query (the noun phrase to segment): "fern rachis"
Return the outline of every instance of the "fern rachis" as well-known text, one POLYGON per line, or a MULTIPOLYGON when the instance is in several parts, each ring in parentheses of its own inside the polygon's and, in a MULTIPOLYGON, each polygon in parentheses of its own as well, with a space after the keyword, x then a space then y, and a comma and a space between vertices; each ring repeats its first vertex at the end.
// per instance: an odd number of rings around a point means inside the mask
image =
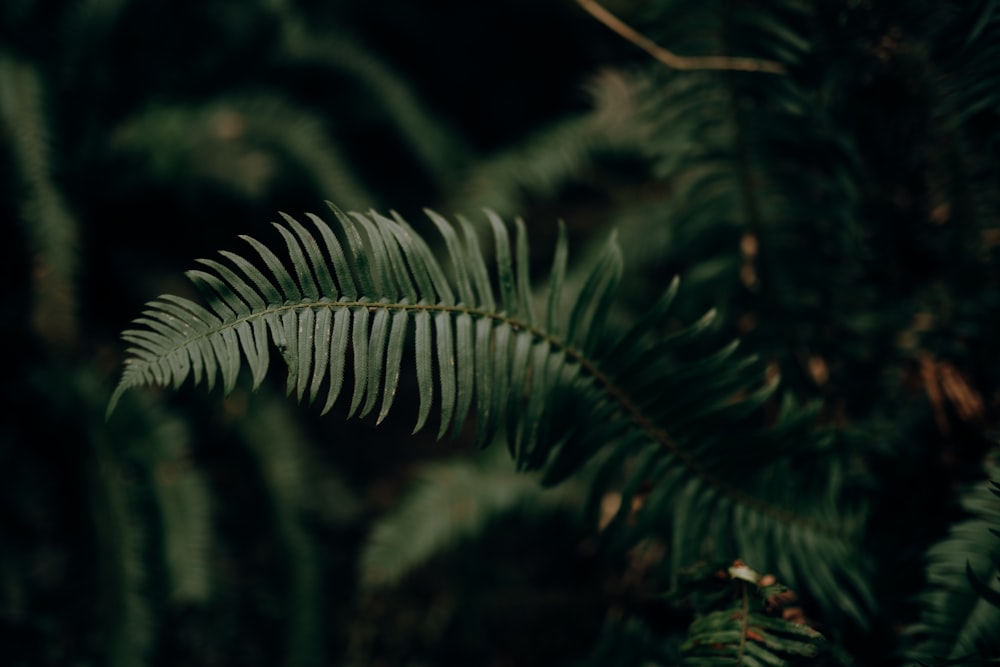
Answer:
POLYGON ((497 258, 494 281, 471 224, 461 219, 458 230, 438 214, 427 213, 440 232, 450 261, 450 274, 403 219, 336 211, 338 231, 311 214, 314 233, 288 215, 280 227, 292 269, 263 243, 245 236, 269 274, 235 253, 222 253, 232 267, 213 260, 200 261, 211 270, 187 273, 205 294, 208 308, 175 296, 160 296, 123 336, 133 347, 108 411, 127 389, 145 384, 180 385, 190 374, 212 387, 218 375, 227 393, 235 386, 244 357, 257 387, 267 373, 272 342, 288 366, 287 391, 329 409, 349 391, 349 415, 386 417, 393 403, 408 343, 413 345, 413 369, 419 391, 417 429, 423 428, 435 404, 439 412, 438 437, 459 429, 475 406, 477 442, 486 444, 503 431, 521 468, 544 468, 549 483, 574 473, 599 451, 611 451, 600 463, 592 492, 595 498, 620 484, 624 509, 649 480, 654 488, 637 518, 621 513, 604 532, 627 544, 637 537, 631 526, 674 533, 673 567, 710 554, 729 556, 734 551, 760 562, 784 563, 793 570, 782 575, 796 584, 814 570, 822 570, 817 598, 826 606, 862 619, 864 590, 851 555, 860 520, 835 511, 841 491, 834 481, 787 486, 794 477, 773 466, 795 448, 816 454, 810 421, 791 409, 771 428, 762 428, 757 411, 773 392, 774 384, 763 380, 757 365, 734 357, 734 345, 706 356, 700 331, 707 321, 664 337, 677 281, 641 321, 611 342, 603 332, 622 267, 614 237, 565 309, 566 235, 559 236, 544 315, 535 314, 525 228, 520 221, 514 244, 499 217, 488 213, 497 258), (748 461, 761 473, 756 480, 746 474, 748 461), (766 445, 745 451, 748 441, 766 445))

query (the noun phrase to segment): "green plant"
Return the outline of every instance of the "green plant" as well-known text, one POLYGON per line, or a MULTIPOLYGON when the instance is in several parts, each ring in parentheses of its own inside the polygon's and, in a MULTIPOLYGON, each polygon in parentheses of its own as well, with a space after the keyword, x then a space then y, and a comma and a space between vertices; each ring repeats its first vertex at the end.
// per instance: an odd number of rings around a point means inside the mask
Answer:
MULTIPOLYGON (((903 252, 888 263, 871 253, 885 233, 864 223, 896 204, 865 188, 866 169, 879 157, 851 125, 844 60, 860 52, 835 29, 816 36, 822 10, 776 0, 763 13, 721 3, 658 2, 647 7, 656 40, 686 53, 736 53, 742 58, 683 59, 608 19, 608 23, 671 67, 702 70, 680 74, 656 66, 625 76, 625 111, 568 121, 520 151, 486 165, 473 180, 498 193, 506 210, 526 187, 548 197, 597 160, 624 156, 671 194, 665 201, 641 201, 618 212, 634 278, 622 299, 615 295, 622 271, 621 252, 612 240, 581 273, 568 269, 566 233, 560 229, 547 288, 534 293, 526 227, 520 222, 514 243, 497 214, 487 213, 496 261, 483 258, 478 229, 462 218, 457 229, 438 214, 427 213, 441 235, 448 266, 401 217, 340 212, 334 229, 310 214, 312 229, 285 215, 283 258, 250 236, 259 264, 229 252, 187 275, 203 290, 209 308, 179 297, 161 296, 125 335, 132 353, 109 409, 132 387, 147 384, 180 386, 188 376, 232 392, 245 361, 255 387, 265 381, 273 345, 288 367, 287 392, 331 411, 342 393, 349 397, 346 415, 388 417, 401 379, 415 378, 416 432, 436 413, 438 437, 461 434, 472 411, 475 443, 486 445, 502 434, 519 469, 539 470, 544 484, 583 474, 585 516, 608 554, 622 554, 656 543, 665 550, 647 575, 670 586, 691 563, 739 556, 788 580, 837 640, 886 621, 871 555, 880 548, 866 526, 873 502, 863 449, 879 435, 885 417, 913 401, 890 383, 888 397, 829 381, 831 372, 842 378, 917 363, 942 433, 948 429, 943 392, 968 421, 980 414, 953 365, 928 352, 950 327, 971 326, 969 340, 981 341, 991 297, 984 290, 971 297, 983 307, 970 321, 961 315, 932 332, 914 331, 911 323, 934 297, 933 283, 900 283, 892 269, 913 261, 903 252), (665 266, 686 273, 696 293, 719 306, 721 317, 691 324, 694 301, 679 296, 676 281, 651 308, 665 266), (719 341, 738 333, 767 358, 772 370, 719 341), (823 403, 800 405, 788 393, 776 395, 775 369, 787 377, 794 393, 817 396, 823 403), (906 334, 909 342, 893 347, 884 341, 906 334), (528 159, 536 170, 528 178, 520 166, 528 159)), ((940 215, 955 215, 953 248, 970 256, 970 276, 994 276, 963 237, 990 228, 996 209, 960 182, 962 174, 994 175, 963 142, 976 105, 949 89, 925 112, 930 146, 951 156, 952 168, 919 165, 934 186, 927 201, 963 202, 940 215)), ((958 48, 942 37, 927 54, 910 51, 914 96, 938 94, 937 81, 925 70, 949 72, 994 21, 988 2, 953 21, 975 17, 967 45, 958 48)), ((728 635, 732 611, 721 610, 693 619, 684 659, 700 665, 695 645, 739 646, 730 659, 754 665, 745 632, 728 635)), ((971 576, 967 596, 988 600, 991 591, 971 576)), ((880 444, 887 461, 897 444, 880 444)), ((649 611, 630 615, 652 622, 649 611)), ((981 656, 994 650, 980 641, 981 656)))
MULTIPOLYGON (((995 661, 995 497, 987 492, 1000 412, 1000 12, 995 1, 593 0, 492 3, 10 1, 0 6, 0 209, 13 224, 0 251, 0 325, 8 352, 0 427, 0 642, 5 662, 46 665, 587 664, 750 663, 758 588, 750 582, 717 576, 718 564, 742 559, 792 585, 803 605, 777 630, 784 641, 823 633, 816 656, 768 649, 762 660, 809 664, 989 664, 995 661), (235 385, 224 399, 182 389, 159 398, 120 394, 114 418, 104 421, 112 377, 121 361, 114 335, 149 294, 174 293, 191 300, 155 302, 137 348, 175 333, 163 318, 227 321, 229 307, 248 308, 247 323, 205 339, 216 383, 235 385), (317 240, 337 294, 344 293, 319 225, 303 220, 269 241, 261 230, 267 212, 330 198, 348 209, 393 205, 404 214, 339 216, 330 228, 357 289, 354 301, 307 302, 305 274, 320 278, 304 241, 317 240), (193 289, 175 278, 190 257, 204 254, 239 233, 260 239, 285 267, 285 282, 260 257, 216 258, 192 276, 208 294, 199 307, 193 289), (483 207, 523 217, 508 268, 483 207), (324 418, 337 367, 314 343, 327 322, 344 350, 342 390, 324 418), (310 410, 283 399, 263 356, 294 361, 290 389, 310 410), (457 252, 418 209, 458 210, 457 252), (237 274, 265 305, 258 313, 217 267, 237 274), (683 281, 663 312, 654 309, 676 274, 683 281), (456 367, 437 362, 438 349, 454 349, 456 367), (265 278, 257 285, 238 265, 248 262, 265 278), (496 441, 471 462, 469 446, 496 441), (307 325, 305 348, 288 327, 307 325)), ((172 367, 130 379, 179 379, 172 367)))
MULTIPOLYGON (((961 499, 961 504, 971 517, 952 526, 949 536, 932 547, 927 554, 929 588, 923 593, 921 622, 910 628, 911 644, 906 655, 920 664, 974 664, 977 657, 995 656, 998 650, 996 629, 1000 623, 1000 600, 995 589, 984 583, 996 579, 1000 570, 1000 547, 995 538, 1000 536, 1000 495, 996 482, 984 482, 966 490, 961 499)), ((998 472, 994 463, 989 469, 994 479, 998 472)))
POLYGON ((827 437, 814 435, 810 414, 787 403, 769 424, 759 414, 776 386, 763 380, 753 360, 735 357, 735 344, 707 351, 701 334, 712 315, 693 327, 671 330, 670 307, 678 290, 677 281, 637 325, 603 337, 621 262, 613 239, 574 299, 564 294, 567 250, 564 236, 557 247, 543 316, 535 316, 527 265, 528 253, 523 224, 513 249, 504 223, 490 213, 497 261, 497 278, 491 282, 474 229, 463 221, 460 234, 438 214, 427 213, 440 230, 450 257, 450 280, 423 240, 403 221, 373 214, 346 214, 334 209, 339 224, 336 232, 313 215, 314 233, 287 215, 280 230, 289 258, 284 261, 259 241, 246 236, 270 275, 236 253, 222 252, 229 264, 202 259, 211 272, 193 270, 187 275, 203 289, 210 309, 168 294, 155 301, 124 335, 132 352, 109 407, 109 414, 127 389, 151 383, 178 388, 189 376, 212 387, 219 378, 226 392, 235 387, 244 358, 255 386, 263 382, 275 345, 288 368, 287 392, 332 409, 353 369, 348 414, 388 416, 409 342, 420 395, 417 431, 424 426, 434 404, 439 412, 438 438, 463 426, 471 406, 476 405, 476 442, 487 445, 501 429, 520 468, 542 470, 545 483, 559 483, 597 455, 602 459, 590 483, 590 507, 611 491, 621 494, 620 510, 603 530, 603 538, 623 549, 655 533, 668 539, 667 577, 694 560, 739 552, 781 570, 811 594, 831 617, 843 613, 861 623, 871 602, 856 544, 863 526, 863 510, 849 510, 839 461, 827 437), (792 466, 806 467, 822 460, 825 477, 792 475, 792 466), (630 510, 642 495, 642 508, 630 510))

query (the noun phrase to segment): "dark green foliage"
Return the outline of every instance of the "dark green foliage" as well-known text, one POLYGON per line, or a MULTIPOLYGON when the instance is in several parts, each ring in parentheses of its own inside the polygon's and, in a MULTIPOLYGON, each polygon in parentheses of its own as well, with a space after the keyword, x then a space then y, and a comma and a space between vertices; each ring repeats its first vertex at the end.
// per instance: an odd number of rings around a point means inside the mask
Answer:
MULTIPOLYGON (((948 537, 928 550, 928 588, 921 597, 923 611, 920 623, 909 628, 916 645, 906 652, 908 658, 922 664, 955 664, 959 660, 970 663, 996 657, 1000 650, 997 629, 1000 625, 1000 526, 1000 494, 995 483, 983 482, 966 491, 961 500, 962 508, 972 517, 952 526, 948 537)), ((995 478, 997 469, 995 465, 988 469, 995 478)))
POLYGON ((994 465, 1000 410, 1000 5, 994 1, 605 0, 602 5, 672 56, 660 59, 567 0, 494 3, 251 0, 243 3, 10 0, 0 4, 0 206, 9 226, 0 250, 0 331, 6 352, 0 436, 0 647, 9 665, 553 665, 808 664, 923 665, 995 664, 999 660, 994 465), (717 572, 738 557, 787 584, 802 600, 781 614, 765 587, 717 572), (327 198, 361 214, 335 213, 328 223, 297 215, 265 230, 271 211, 308 209, 327 198), (162 294, 128 333, 134 356, 116 393, 111 388, 126 353, 114 336, 151 295, 162 294), (225 392, 126 391, 131 385, 182 385, 186 376, 225 392), (718 68, 727 56, 767 61, 752 71, 718 68))
POLYGON ((265 199, 283 178, 311 179, 317 191, 333 192, 343 201, 361 208, 377 200, 354 176, 341 150, 327 135, 319 116, 302 110, 279 96, 258 94, 217 101, 207 107, 165 106, 153 107, 132 118, 116 132, 112 142, 116 151, 155 181, 177 182, 184 186, 186 196, 196 198, 200 190, 213 187, 232 195, 252 201, 265 199))
POLYGON ((284 261, 258 241, 245 236, 270 274, 234 253, 223 253, 232 266, 204 259, 213 272, 189 271, 189 277, 204 288, 210 309, 168 294, 153 302, 124 337, 133 347, 108 412, 128 388, 151 384, 179 387, 189 375, 211 388, 220 377, 225 391, 232 391, 245 358, 256 387, 268 371, 271 343, 279 350, 288 369, 287 392, 332 409, 340 393, 350 397, 349 415, 386 417, 394 399, 407 343, 412 340, 415 376, 420 387, 419 431, 434 402, 440 413, 438 437, 460 428, 475 403, 477 442, 486 445, 501 428, 520 469, 543 469, 546 484, 564 480, 600 452, 602 459, 591 482, 591 508, 612 491, 620 493, 621 508, 603 531, 608 542, 624 549, 640 537, 662 532, 669 546, 668 572, 696 559, 740 553, 777 567, 808 590, 829 614, 844 613, 863 624, 871 601, 855 546, 863 528, 864 505, 846 502, 847 481, 822 438, 812 435, 811 416, 786 403, 769 427, 761 429, 759 410, 774 392, 752 360, 737 357, 735 343, 706 353, 699 332, 711 319, 665 335, 678 283, 633 327, 612 339, 602 335, 621 265, 613 239, 574 298, 561 293, 566 248, 557 247, 545 318, 535 315, 525 264, 529 256, 522 229, 513 245, 501 220, 489 213, 496 249, 496 279, 491 281, 473 229, 464 221, 460 231, 430 211, 449 251, 451 279, 407 223, 378 215, 345 214, 336 210, 337 232, 312 215, 313 231, 286 215, 287 227, 279 226, 290 259, 284 261), (787 467, 806 457, 822 457, 827 482, 809 475, 808 485, 798 483, 787 467), (641 490, 646 494, 641 511, 631 509, 641 490))
POLYGON ((0 136, 9 145, 13 160, 19 167, 19 175, 15 187, 19 194, 15 215, 23 231, 33 266, 33 303, 31 317, 34 330, 45 339, 59 345, 71 345, 76 334, 76 304, 75 285, 79 263, 77 255, 78 227, 54 181, 50 155, 50 133, 45 116, 46 98, 45 84, 36 68, 18 61, 0 50, 0 136))
MULTIPOLYGON (((801 664, 816 664, 818 657, 826 651, 825 640, 821 634, 804 623, 786 619, 782 616, 783 602, 794 598, 787 587, 775 582, 772 576, 768 581, 740 561, 736 561, 726 570, 715 574, 715 579, 729 579, 727 589, 713 591, 714 599, 710 605, 696 609, 697 616, 690 626, 688 637, 681 646, 681 664, 693 667, 701 665, 732 664, 754 667, 765 665, 783 666, 801 664)), ((720 588, 718 580, 715 589, 720 588)), ((707 582, 697 582, 704 586, 707 582)))
POLYGON ((305 524, 305 517, 308 457, 305 438, 276 396, 254 396, 248 399, 246 418, 240 421, 238 428, 246 441, 263 483, 263 488, 271 504, 268 509, 275 526, 275 541, 280 550, 285 580, 286 608, 290 610, 290 617, 286 619, 283 664, 299 667, 324 664, 323 619, 323 604, 321 570, 322 555, 309 534, 305 524))
POLYGON ((553 489, 544 489, 535 475, 518 473, 500 447, 488 449, 476 462, 460 460, 425 466, 406 500, 394 511, 379 520, 373 527, 361 557, 360 585, 364 589, 377 589, 395 585, 434 556, 480 537, 502 518, 513 516, 526 523, 551 514, 561 513, 572 517, 578 515, 583 493, 579 485, 565 484, 553 489))

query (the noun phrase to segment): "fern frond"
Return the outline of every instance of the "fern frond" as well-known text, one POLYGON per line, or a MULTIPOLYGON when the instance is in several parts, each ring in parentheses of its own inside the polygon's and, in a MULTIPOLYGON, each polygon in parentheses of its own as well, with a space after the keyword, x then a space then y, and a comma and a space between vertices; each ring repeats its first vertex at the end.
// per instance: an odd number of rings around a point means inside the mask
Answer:
POLYGON ((780 615, 781 607, 774 602, 789 594, 787 588, 776 583, 760 586, 761 576, 738 561, 729 570, 735 599, 696 618, 689 628, 689 637, 681 647, 682 659, 681 664, 687 667, 697 667, 721 664, 743 665, 750 667, 804 665, 817 663, 816 659, 826 649, 824 636, 807 625, 787 620, 780 615))
MULTIPOLYGON (((613 237, 573 300, 551 288, 546 313, 534 313, 524 227, 519 222, 516 243, 499 217, 489 213, 496 251, 496 270, 492 281, 470 225, 463 220, 458 231, 439 215, 428 213, 444 238, 451 276, 403 219, 336 211, 337 232, 313 215, 311 231, 289 216, 281 228, 289 259, 282 260, 264 244, 247 237, 266 270, 232 253, 222 254, 231 264, 202 260, 211 272, 196 270, 188 274, 206 293, 209 308, 172 295, 160 296, 123 336, 133 347, 108 411, 129 388, 152 384, 179 386, 189 376, 212 387, 217 380, 230 392, 245 358, 256 387, 268 371, 271 342, 278 348, 288 369, 287 392, 329 410, 341 396, 350 396, 348 414, 385 416, 390 411, 409 342, 419 392, 417 429, 422 428, 433 409, 439 415, 438 436, 461 427, 475 403, 478 443, 485 444, 502 430, 520 469, 543 469, 546 483, 560 482, 601 451, 603 459, 594 488, 594 499, 621 486, 622 510, 606 530, 610 541, 627 545, 641 528, 671 532, 673 567, 710 555, 741 553, 780 572, 786 581, 814 583, 813 593, 825 606, 863 619, 865 590, 854 550, 864 515, 845 503, 845 476, 813 432, 810 413, 789 406, 770 427, 758 412, 774 391, 776 382, 762 380, 760 366, 737 355, 735 343, 707 355, 700 332, 712 317, 679 332, 669 314, 678 283, 631 329, 611 341, 603 332, 622 265, 613 237), (831 467, 804 484, 793 483, 809 460, 831 467), (628 510, 642 493, 649 494, 636 518, 628 510)), ((561 237, 551 284, 561 285, 566 241, 561 237)))
POLYGON ((644 133, 648 126, 637 121, 635 105, 642 93, 631 79, 621 72, 605 71, 591 81, 589 86, 594 108, 590 112, 562 119, 533 134, 515 145, 494 155, 471 169, 455 205, 461 210, 489 208, 503 215, 512 215, 525 208, 529 202, 537 200, 551 201, 559 196, 564 189, 593 177, 593 172, 609 157, 627 156, 638 162, 649 139, 644 133))
POLYGON ((1000 80, 1000 49, 997 39, 1000 34, 1000 12, 993 0, 978 0, 957 7, 953 10, 958 14, 954 19, 941 26, 937 45, 943 52, 944 65, 950 76, 942 82, 944 96, 950 103, 954 113, 953 120, 954 124, 962 124, 977 115, 1000 115, 1000 95, 997 91, 997 84, 1000 80))
POLYGON ((395 584, 435 555, 461 543, 475 539, 504 515, 523 512, 532 517, 560 511, 570 513, 580 508, 582 492, 568 484, 555 489, 543 489, 535 477, 517 472, 506 457, 500 458, 495 450, 487 450, 478 461, 459 460, 427 465, 421 471, 413 488, 399 506, 375 524, 362 552, 361 561, 361 585, 366 588, 377 588, 395 584))
POLYGON ((1000 39, 1000 12, 993 0, 980 0, 951 7, 937 29, 933 45, 938 54, 933 81, 935 96, 934 120, 941 133, 939 140, 949 159, 937 177, 942 183, 940 198, 948 204, 952 225, 964 229, 967 236, 962 242, 964 251, 979 264, 985 256, 984 249, 992 244, 986 240, 995 235, 1000 214, 1000 190, 995 186, 1000 180, 996 150, 1000 137, 1000 39))
POLYGON ((376 213, 347 215, 337 210, 339 233, 311 214, 312 231, 288 215, 280 228, 291 262, 290 268, 261 242, 245 236, 270 275, 237 254, 222 252, 230 266, 214 260, 200 260, 210 271, 192 270, 187 275, 207 293, 209 308, 172 295, 161 296, 136 322, 146 327, 124 332, 132 353, 108 411, 130 387, 154 384, 179 386, 189 375, 212 388, 219 377, 227 392, 234 387, 244 356, 257 387, 270 366, 270 342, 278 348, 289 368, 288 391, 314 403, 325 390, 324 413, 340 398, 348 359, 352 358, 354 383, 350 391, 350 413, 364 416, 379 408, 381 418, 390 410, 401 370, 403 345, 412 340, 421 398, 417 428, 423 427, 435 399, 442 414, 439 436, 464 422, 477 391, 489 423, 480 440, 488 441, 514 406, 542 403, 543 398, 508 393, 504 387, 523 387, 529 377, 542 389, 559 381, 558 374, 528 373, 548 352, 579 357, 595 346, 601 318, 600 304, 620 272, 617 252, 613 245, 568 319, 562 315, 557 301, 546 317, 566 321, 567 335, 557 340, 535 324, 523 226, 513 246, 504 223, 490 214, 497 247, 497 287, 492 286, 475 235, 463 220, 461 237, 441 216, 429 214, 443 234, 455 277, 450 279, 424 241, 401 219, 392 220, 376 213))
MULTIPOLYGON (((1000 484, 984 481, 969 489, 961 500, 961 506, 973 516, 953 526, 948 537, 935 545, 927 553, 928 564, 927 571, 928 587, 920 598, 922 609, 920 622, 908 630, 908 634, 919 641, 906 654, 907 658, 921 664, 937 664, 944 661, 1000 659, 1000 575, 1000 484)), ((996 479, 1000 470, 994 465, 987 470, 996 479)))
POLYGON ((447 185, 454 179, 457 165, 462 165, 468 161, 470 151, 461 137, 433 114, 416 89, 378 53, 368 49, 347 32, 327 30, 320 33, 311 30, 304 19, 286 1, 272 4, 281 28, 281 51, 278 59, 301 65, 321 66, 350 75, 377 104, 377 112, 406 145, 439 187, 447 185))
POLYGON ((291 171, 313 182, 317 191, 328 193, 351 206, 362 207, 371 205, 377 198, 355 177, 348 158, 319 115, 297 107, 282 96, 273 94, 244 94, 202 105, 160 105, 152 106, 129 118, 115 132, 111 143, 114 150, 133 159, 154 178, 184 189, 201 187, 208 182, 243 197, 258 199, 270 192, 280 176, 291 171))
POLYGON ((107 593, 103 601, 107 606, 107 626, 103 629, 107 634, 107 664, 113 667, 129 667, 149 664, 155 647, 155 615, 150 605, 149 592, 149 574, 144 551, 148 548, 149 532, 145 516, 136 511, 136 489, 130 487, 124 478, 122 462, 113 454, 109 441, 93 442, 96 469, 91 480, 91 494, 97 501, 93 506, 95 523, 101 538, 102 586, 107 593))
MULTIPOLYGON (((656 0, 644 4, 638 12, 641 23, 637 24, 647 36, 658 44, 669 46, 672 51, 694 59, 702 59, 712 56, 735 56, 741 59, 772 61, 793 72, 800 65, 813 46, 810 39, 803 35, 803 28, 808 24, 812 6, 799 0, 767 0, 761 3, 745 4, 711 0, 698 4, 687 3, 682 0, 656 0)), ((782 76, 757 76, 758 69, 735 73, 740 77, 748 75, 763 85, 782 76)))
POLYGON ((76 332, 76 298, 74 285, 79 267, 78 246, 78 225, 55 182, 50 157, 50 132, 46 118, 45 85, 36 67, 0 52, 0 137, 8 147, 22 196, 19 201, 18 221, 22 227, 33 262, 33 325, 37 334, 51 343, 65 346, 73 342, 76 332))
POLYGON ((98 524, 108 524, 106 531, 126 543, 119 546, 114 538, 107 541, 107 548, 121 551, 110 555, 107 575, 113 583, 109 604, 113 604, 109 664, 126 666, 148 664, 161 646, 160 626, 167 606, 208 605, 213 593, 210 559, 213 545, 212 498, 203 470, 191 462, 190 435, 184 422, 146 397, 138 396, 122 405, 120 419, 110 426, 100 423, 102 376, 88 369, 76 377, 75 394, 86 409, 98 467, 95 495, 102 503, 95 508, 98 524), (167 595, 161 601, 157 596, 161 590, 167 595))
POLYGON ((459 199, 458 206, 461 210, 486 207, 504 216, 523 209, 523 200, 527 195, 552 199, 571 178, 590 165, 594 154, 610 143, 602 137, 592 115, 587 114, 561 120, 477 166, 473 167, 459 199))
POLYGON ((285 651, 283 663, 292 667, 317 667, 324 663, 322 560, 317 544, 307 530, 304 514, 307 475, 306 439, 287 409, 287 404, 269 392, 260 392, 248 397, 246 412, 235 424, 256 462, 266 495, 270 500, 270 518, 274 525, 275 540, 281 552, 285 572, 287 596, 283 605, 285 618, 285 651))
MULTIPOLYGON (((144 512, 132 510, 134 522, 146 526, 155 525, 154 539, 159 548, 156 554, 161 560, 152 567, 164 581, 164 588, 173 604, 207 603, 212 593, 209 559, 212 543, 211 496, 203 471, 191 463, 190 436, 183 422, 143 396, 148 400, 131 400, 112 433, 112 438, 118 448, 119 467, 126 464, 132 467, 134 475, 133 485, 140 487, 144 512)), ((95 416, 100 414, 101 407, 96 400, 89 406, 95 416)), ((99 395, 99 385, 91 380, 92 387, 85 390, 99 395)), ((106 425, 95 425, 95 430, 107 432, 106 425)))
POLYGON ((632 123, 645 138, 642 154, 669 197, 645 216, 629 209, 619 221, 625 258, 647 280, 635 282, 636 308, 651 297, 642 291, 665 271, 682 274, 692 292, 706 293, 722 315, 720 326, 743 334, 754 350, 777 360, 787 381, 796 390, 816 391, 805 361, 813 356, 835 358, 854 352, 839 344, 877 317, 866 311, 870 292, 858 290, 860 262, 844 262, 845 257, 865 258, 864 233, 858 203, 861 183, 854 144, 824 104, 818 104, 814 80, 823 78, 808 59, 821 36, 816 27, 816 7, 796 0, 768 0, 758 3, 656 1, 643 4, 645 24, 635 23, 653 40, 685 55, 740 55, 783 63, 789 74, 775 76, 744 72, 674 72, 655 62, 634 77, 637 96, 632 123))
MULTIPOLYGON (((99 577, 102 594, 98 604, 103 612, 108 665, 112 667, 130 667, 150 664, 156 647, 156 627, 159 619, 150 600, 151 569, 148 555, 151 539, 150 518, 143 501, 143 489, 130 474, 126 452, 121 451, 121 440, 130 445, 128 439, 111 436, 106 429, 101 430, 94 428, 90 440, 92 464, 88 472, 89 494, 95 529, 100 538, 99 577)), ((81 389, 94 389, 97 375, 84 372, 75 379, 81 389)), ((82 392, 77 396, 89 396, 82 392)))
POLYGON ((211 593, 211 579, 208 566, 210 536, 209 515, 210 509, 209 492, 202 475, 196 472, 186 471, 178 473, 165 467, 159 471, 163 475, 156 480, 156 492, 162 518, 166 565, 172 602, 179 604, 202 603, 207 601, 211 593), (175 480, 167 475, 178 475, 175 480))

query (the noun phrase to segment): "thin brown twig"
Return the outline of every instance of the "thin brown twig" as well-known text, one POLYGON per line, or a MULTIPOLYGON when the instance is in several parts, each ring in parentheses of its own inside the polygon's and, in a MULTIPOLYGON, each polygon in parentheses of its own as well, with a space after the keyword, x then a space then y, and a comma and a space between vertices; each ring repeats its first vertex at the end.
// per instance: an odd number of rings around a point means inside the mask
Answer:
POLYGON ((622 21, 595 0, 577 0, 578 4, 595 18, 622 37, 636 45, 667 66, 677 70, 723 70, 783 74, 787 73, 785 67, 780 62, 744 57, 714 56, 694 56, 690 57, 680 56, 660 46, 622 21))

